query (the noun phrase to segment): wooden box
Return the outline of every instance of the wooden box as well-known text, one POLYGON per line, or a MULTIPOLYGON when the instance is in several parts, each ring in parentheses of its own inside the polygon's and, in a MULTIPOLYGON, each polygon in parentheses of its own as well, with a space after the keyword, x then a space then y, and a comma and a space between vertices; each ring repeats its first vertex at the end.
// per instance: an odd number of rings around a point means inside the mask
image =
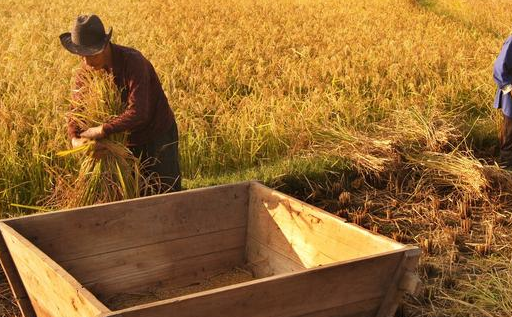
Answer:
POLYGON ((138 317, 258 317, 392 316, 404 292, 417 289, 417 278, 414 272, 420 253, 417 248, 404 245, 356 226, 328 213, 255 182, 244 182, 56 212, 0 221, 0 256, 3 267, 24 316, 81 317, 95 316, 138 317))

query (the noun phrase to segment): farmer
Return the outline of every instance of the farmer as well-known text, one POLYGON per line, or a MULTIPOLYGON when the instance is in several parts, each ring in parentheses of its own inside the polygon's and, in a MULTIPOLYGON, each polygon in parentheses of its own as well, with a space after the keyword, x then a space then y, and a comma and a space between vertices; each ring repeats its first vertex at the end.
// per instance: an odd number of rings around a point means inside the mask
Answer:
MULTIPOLYGON (((90 140, 99 140, 115 133, 125 132, 129 133, 127 145, 134 155, 140 158, 145 167, 144 174, 148 175, 156 173, 159 177, 161 185, 159 192, 172 191, 179 191, 181 187, 181 178, 179 165, 178 144, 178 131, 174 116, 157 75, 151 63, 138 51, 134 49, 111 43, 112 28, 106 33, 102 22, 97 15, 79 15, 76 20, 73 29, 69 32, 60 35, 61 44, 70 52, 81 57, 82 61, 81 69, 90 68, 97 70, 104 70, 113 75, 115 83, 121 92, 121 98, 125 108, 124 112, 118 116, 98 126, 90 127, 86 131, 81 131, 72 119, 68 119, 68 133, 73 147, 77 147, 90 140)), ((76 80, 75 92, 79 90, 81 86, 80 82, 76 80)))
POLYGON ((493 76, 498 88, 495 96, 494 107, 502 110, 503 119, 499 136, 500 142, 500 156, 499 160, 502 167, 508 169, 512 168, 512 96, 512 49, 511 45, 512 39, 511 35, 505 42, 494 64, 493 76))

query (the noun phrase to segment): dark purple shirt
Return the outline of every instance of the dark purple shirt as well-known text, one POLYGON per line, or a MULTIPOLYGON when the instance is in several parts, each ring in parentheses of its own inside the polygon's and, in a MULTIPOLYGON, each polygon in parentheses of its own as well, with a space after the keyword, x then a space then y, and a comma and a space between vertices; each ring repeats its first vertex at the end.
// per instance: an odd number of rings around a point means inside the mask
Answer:
MULTIPOLYGON (((174 116, 153 66, 140 52, 132 48, 111 44, 113 65, 112 71, 116 85, 122 93, 122 101, 126 108, 123 113, 103 124, 105 135, 127 131, 129 131, 128 146, 137 146, 145 144, 153 140, 158 136, 170 129, 175 122, 174 116)), ((73 120, 68 120, 68 134, 70 138, 79 136, 82 132, 73 120)), ((80 89, 80 82, 76 81, 76 89, 80 89)))

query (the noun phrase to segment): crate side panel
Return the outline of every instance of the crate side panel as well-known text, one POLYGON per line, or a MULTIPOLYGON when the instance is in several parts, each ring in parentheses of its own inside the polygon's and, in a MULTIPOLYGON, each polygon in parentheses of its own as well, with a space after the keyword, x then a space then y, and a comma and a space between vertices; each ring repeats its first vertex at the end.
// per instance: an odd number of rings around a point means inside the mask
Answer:
POLYGON ((362 301, 349 304, 326 309, 293 317, 374 317, 377 313, 379 306, 383 299, 382 297, 371 299, 367 299, 362 301))
POLYGON ((234 266, 243 264, 245 243, 245 227, 242 227, 180 239, 111 252, 99 255, 62 262, 60 265, 97 296, 103 299, 118 293, 143 291, 154 287, 168 281, 169 287, 176 288, 191 284, 221 269, 229 269, 234 266))
POLYGON ((368 231, 346 223, 341 219, 279 192, 255 183, 251 187, 248 235, 273 249, 285 254, 307 267, 313 267, 340 261, 349 260, 404 248, 404 246, 374 234, 368 231))
POLYGON ((246 252, 246 264, 252 271, 255 277, 260 278, 286 273, 301 271, 305 269, 305 266, 299 261, 288 257, 288 255, 272 249, 268 246, 260 242, 249 236, 247 237, 246 252))
POLYGON ((404 256, 396 270, 388 288, 386 295, 375 317, 385 317, 394 315, 402 298, 409 290, 403 287, 406 279, 412 275, 417 279, 418 278, 415 272, 418 264, 421 251, 417 248, 412 247, 404 252, 404 256))
POLYGON ((0 234, 0 263, 8 281, 10 287, 18 306, 20 309, 23 317, 36 317, 35 313, 20 277, 5 243, 4 239, 2 234, 0 234))
POLYGON ((342 313, 338 316, 364 316, 367 309, 365 303, 371 303, 373 312, 380 302, 374 302, 383 297, 402 256, 402 251, 356 261, 349 262, 339 265, 331 265, 286 275, 243 284, 239 286, 223 288, 216 291, 203 292, 199 294, 132 308, 115 312, 108 316, 125 317, 195 317, 199 316, 224 317, 228 311, 231 316, 262 317, 288 317, 311 316, 331 316, 325 312, 331 310, 342 313), (348 314, 344 315, 344 306, 347 310, 348 314), (351 306, 354 310, 350 311, 351 306))
POLYGON ((170 240, 229 229, 244 227, 247 223, 248 183, 222 186, 187 191, 83 208, 37 216, 21 218, 9 222, 10 225, 58 263, 71 260, 170 240))
POLYGON ((260 217, 255 217, 254 214, 259 211, 261 198, 259 194, 251 188, 260 185, 254 182, 254 185, 251 184, 249 192, 248 218, 246 244, 246 260, 247 264, 252 270, 254 275, 259 278, 280 274, 294 272, 302 270, 306 268, 299 257, 290 245, 283 243, 283 248, 276 248, 265 239, 274 236, 277 241, 277 236, 283 241, 287 241, 278 229, 270 224, 266 223, 260 221, 260 217))
POLYGON ((170 267, 166 276, 162 276, 162 279, 151 283, 144 283, 146 277, 153 279, 152 273, 147 271, 143 271, 137 276, 131 276, 132 279, 116 278, 84 284, 89 290, 108 305, 109 299, 119 295, 131 293, 144 293, 156 288, 168 291, 201 282, 207 278, 231 269, 238 266, 242 266, 244 257, 243 252, 245 247, 239 247, 241 248, 202 255, 198 257, 185 259, 177 263, 170 267), (132 282, 136 277, 136 283, 132 282))
POLYGON ((31 301, 35 311, 38 316, 66 317, 81 317, 96 316, 100 313, 110 312, 109 310, 74 280, 67 273, 44 254, 11 228, 4 224, 0 224, 1 229, 4 239, 31 301))

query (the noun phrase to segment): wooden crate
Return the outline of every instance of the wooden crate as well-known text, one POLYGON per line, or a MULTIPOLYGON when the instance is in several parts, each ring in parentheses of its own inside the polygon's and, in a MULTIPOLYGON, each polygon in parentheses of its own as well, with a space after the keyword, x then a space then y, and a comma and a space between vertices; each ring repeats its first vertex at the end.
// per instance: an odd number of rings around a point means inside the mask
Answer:
POLYGON ((418 280, 414 272, 420 253, 417 248, 404 245, 356 226, 328 213, 255 182, 244 182, 131 200, 5 220, 1 221, 0 260, 24 316, 81 317, 95 316, 124 317, 221 317, 265 317, 392 316, 404 292, 416 290, 418 280), (251 280, 239 282, 205 290, 192 288, 236 268, 241 272, 251 272, 251 280), (164 299, 154 294, 174 294, 184 289, 193 289, 186 294, 164 299), (112 299, 130 298, 127 302, 112 304, 112 299), (131 303, 134 297, 144 300, 131 303))

